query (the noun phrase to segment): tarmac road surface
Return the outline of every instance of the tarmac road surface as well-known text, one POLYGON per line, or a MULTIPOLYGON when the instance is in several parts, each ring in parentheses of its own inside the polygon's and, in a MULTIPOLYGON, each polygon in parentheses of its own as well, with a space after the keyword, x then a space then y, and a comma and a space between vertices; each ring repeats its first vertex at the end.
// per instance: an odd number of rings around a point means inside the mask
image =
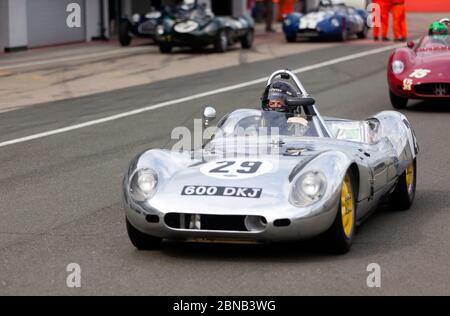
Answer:
MULTIPOLYGON (((267 246, 165 243, 161 251, 141 253, 132 247, 126 234, 124 216, 121 206, 121 180, 128 163, 138 153, 148 148, 170 146, 172 129, 177 126, 193 127, 193 118, 200 118, 205 105, 216 106, 219 116, 240 107, 257 107, 265 84, 259 83, 238 89, 169 105, 155 110, 36 139, 0 147, 0 295, 49 294, 89 295, 104 294, 155 295, 248 295, 371 294, 375 295, 394 294, 450 294, 450 229, 450 169, 449 129, 450 105, 415 102, 404 112, 415 127, 421 150, 418 163, 418 181, 416 201, 411 211, 401 212, 382 208, 360 227, 352 251, 345 256, 331 256, 310 243, 267 246), (77 262, 82 268, 81 288, 71 289, 66 286, 66 265, 77 262), (365 282, 369 274, 366 270, 369 263, 379 263, 382 273, 381 288, 370 289, 365 282)), ((296 69, 383 47, 367 43, 363 45, 341 45, 222 69, 89 96, 34 106, 0 114, 0 143, 126 112, 132 110, 265 77, 278 68, 296 69)), ((300 79, 315 98, 322 115, 359 119, 365 118, 379 111, 391 109, 386 82, 386 65, 389 50, 303 72, 300 79)))

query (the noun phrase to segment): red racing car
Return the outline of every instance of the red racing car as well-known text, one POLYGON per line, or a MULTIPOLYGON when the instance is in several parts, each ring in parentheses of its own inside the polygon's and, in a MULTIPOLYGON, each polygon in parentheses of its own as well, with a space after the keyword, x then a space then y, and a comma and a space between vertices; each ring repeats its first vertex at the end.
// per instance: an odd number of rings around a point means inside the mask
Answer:
POLYGON ((410 41, 406 47, 397 49, 390 56, 388 68, 388 80, 390 91, 390 97, 393 107, 397 109, 401 109, 406 107, 409 99, 420 99, 424 100, 435 99, 446 99, 450 100, 450 40, 448 28, 449 19, 444 19, 439 22, 434 23, 430 26, 429 35, 424 37, 416 44, 410 41))

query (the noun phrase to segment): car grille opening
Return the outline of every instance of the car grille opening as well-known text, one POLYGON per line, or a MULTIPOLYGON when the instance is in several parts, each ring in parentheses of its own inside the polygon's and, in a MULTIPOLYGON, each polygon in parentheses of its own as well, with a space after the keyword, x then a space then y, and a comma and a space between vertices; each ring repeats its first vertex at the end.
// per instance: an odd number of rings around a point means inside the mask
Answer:
POLYGON ((174 229, 202 230, 213 231, 227 231, 250 232, 262 231, 267 224, 267 220, 261 216, 231 215, 216 215, 194 214, 172 213, 168 213, 164 219, 167 226, 174 229))
POLYGON ((290 225, 291 223, 290 219, 278 219, 274 221, 274 226, 277 227, 286 227, 290 225))
POLYGON ((420 95, 424 95, 441 97, 445 97, 450 96, 450 83, 428 83, 424 84, 419 84, 415 86, 415 92, 420 95))

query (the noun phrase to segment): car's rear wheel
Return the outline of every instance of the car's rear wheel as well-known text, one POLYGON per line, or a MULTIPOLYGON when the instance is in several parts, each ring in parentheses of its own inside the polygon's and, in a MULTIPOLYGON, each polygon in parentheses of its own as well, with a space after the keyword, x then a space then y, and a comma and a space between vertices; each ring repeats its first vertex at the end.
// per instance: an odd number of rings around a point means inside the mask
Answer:
POLYGON ((223 31, 220 31, 216 39, 215 38, 214 47, 215 51, 218 52, 222 53, 226 52, 229 43, 227 33, 224 29, 223 31))
POLYGON ((362 31, 358 33, 357 32, 357 37, 360 39, 366 39, 367 37, 368 32, 368 28, 365 24, 364 27, 362 31))
POLYGON ((122 47, 123 46, 128 46, 131 44, 132 38, 130 35, 130 29, 128 21, 123 21, 120 23, 119 30, 119 41, 122 47))
POLYGON ((389 197, 389 200, 392 206, 400 210, 409 210, 413 203, 415 196, 416 190, 417 168, 417 164, 415 159, 408 166, 405 171, 400 177, 396 186, 394 190, 389 197))
POLYGON ((160 238, 145 234, 136 229, 129 221, 130 220, 126 219, 126 225, 129 238, 131 242, 137 249, 142 250, 155 250, 160 248, 162 242, 162 238, 160 238))
POLYGON ((341 188, 340 200, 335 220, 332 226, 325 234, 328 246, 330 251, 337 254, 344 254, 348 252, 352 245, 355 231, 356 221, 355 186, 355 182, 351 170, 349 170, 345 176, 341 188))
POLYGON ((243 49, 251 49, 253 45, 254 39, 254 32, 253 30, 249 30, 246 35, 246 36, 241 39, 241 45, 243 49))
POLYGON ((390 99, 392 106, 396 109, 405 109, 407 106, 408 102, 408 98, 403 98, 405 97, 398 96, 391 91, 390 92, 390 99))
POLYGON ((160 43, 159 46, 160 52, 164 54, 170 54, 172 52, 173 46, 167 43, 160 43))

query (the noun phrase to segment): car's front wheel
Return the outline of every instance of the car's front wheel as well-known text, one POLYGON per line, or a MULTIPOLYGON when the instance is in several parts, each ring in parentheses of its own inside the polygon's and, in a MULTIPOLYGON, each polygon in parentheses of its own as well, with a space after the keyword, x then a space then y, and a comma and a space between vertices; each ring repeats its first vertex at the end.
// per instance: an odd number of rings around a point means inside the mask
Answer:
POLYGON ((396 109, 405 109, 407 106, 408 102, 408 98, 403 98, 405 97, 398 96, 391 91, 390 92, 390 99, 392 106, 396 109))
POLYGON ((249 30, 246 35, 246 36, 242 38, 241 43, 242 48, 245 49, 251 49, 253 45, 254 39, 254 32, 253 30, 249 30))
POLYGON ((130 27, 128 21, 123 21, 120 23, 119 30, 119 41, 122 47, 123 46, 128 46, 131 44, 132 38, 130 35, 130 27))
POLYGON ((343 28, 340 35, 339 36, 339 41, 345 42, 346 40, 347 42, 348 36, 348 32, 346 28, 343 28))
POLYGON ((325 233, 327 245, 330 251, 337 254, 344 254, 348 252, 352 245, 355 232, 356 220, 355 187, 354 182, 355 184, 354 178, 350 170, 348 170, 341 187, 340 199, 336 217, 330 229, 325 233))
POLYGON ((131 242, 137 249, 142 250, 155 250, 160 248, 162 242, 162 238, 160 238, 145 234, 136 229, 129 221, 127 217, 126 221, 126 225, 129 238, 131 242))
POLYGON ((367 37, 368 32, 368 28, 365 24, 364 27, 362 31, 358 33, 357 32, 357 37, 360 39, 366 39, 367 37))
POLYGON ((289 43, 293 43, 296 42, 297 38, 297 36, 295 33, 294 35, 290 34, 285 36, 286 37, 286 41, 289 43))
POLYGON ((227 33, 225 30, 222 30, 218 35, 214 43, 214 48, 216 52, 218 52, 222 53, 226 52, 229 43, 227 33))
POLYGON ((409 164, 404 173, 400 176, 397 184, 394 190, 389 197, 390 204, 400 210, 409 210, 413 203, 415 197, 416 189, 417 170, 417 166, 416 159, 409 164))

